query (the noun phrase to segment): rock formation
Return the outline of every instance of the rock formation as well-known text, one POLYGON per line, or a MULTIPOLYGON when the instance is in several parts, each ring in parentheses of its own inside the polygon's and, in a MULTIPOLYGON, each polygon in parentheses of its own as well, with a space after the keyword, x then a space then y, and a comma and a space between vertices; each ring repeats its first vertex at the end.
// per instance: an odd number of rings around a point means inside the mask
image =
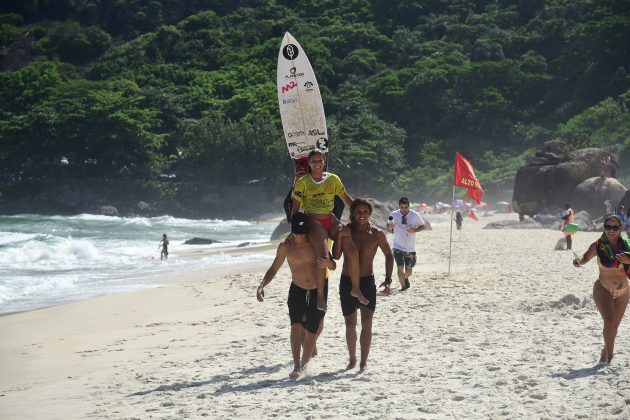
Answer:
MULTIPOLYGON (((609 153, 604 150, 596 148, 588 148, 569 152, 563 142, 555 140, 545 143, 543 150, 527 160, 527 166, 522 167, 517 171, 512 202, 514 211, 520 214, 532 216, 539 213, 550 213, 563 207, 565 202, 571 202, 577 187, 586 180, 602 175, 603 163, 608 157, 610 164, 606 169, 607 175, 616 173, 617 164, 609 153)), ((594 214, 599 212, 589 200, 583 200, 589 207, 584 209, 594 214)), ((581 200, 583 196, 581 191, 575 198, 581 200)), ((617 195, 618 188, 612 186, 610 191, 614 190, 617 195)), ((574 210, 582 210, 575 205, 574 210)), ((598 196, 595 200, 600 200, 602 196, 598 196)))

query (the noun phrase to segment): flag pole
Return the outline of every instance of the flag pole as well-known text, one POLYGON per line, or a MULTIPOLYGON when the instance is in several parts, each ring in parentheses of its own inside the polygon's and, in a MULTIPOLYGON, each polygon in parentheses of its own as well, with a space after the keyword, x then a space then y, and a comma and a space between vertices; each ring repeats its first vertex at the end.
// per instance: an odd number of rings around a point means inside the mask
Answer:
POLYGON ((448 271, 447 276, 451 275, 450 274, 451 266, 451 259, 452 241, 452 237, 453 215, 454 207, 455 193, 455 185, 453 185, 453 191, 451 205, 451 216, 449 238, 449 246, 448 267, 448 271))

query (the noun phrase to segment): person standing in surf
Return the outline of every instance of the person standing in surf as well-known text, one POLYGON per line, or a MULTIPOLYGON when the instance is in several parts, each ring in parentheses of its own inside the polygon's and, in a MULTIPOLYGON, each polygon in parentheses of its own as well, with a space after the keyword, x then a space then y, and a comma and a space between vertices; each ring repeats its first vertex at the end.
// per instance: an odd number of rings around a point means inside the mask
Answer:
MULTIPOLYGON (((352 204, 352 199, 346 191, 339 177, 332 173, 324 171, 326 164, 325 155, 322 151, 315 149, 310 152, 307 158, 309 173, 299 178, 295 183, 292 194, 291 220, 302 208, 313 222, 308 237, 318 257, 327 258, 329 254, 328 247, 328 238, 334 240, 339 229, 345 228, 332 212, 334 207, 334 197, 339 196, 348 207, 352 204)), ((349 264, 349 271, 352 281, 352 289, 351 294, 358 299, 361 304, 366 305, 370 302, 361 294, 360 287, 359 258, 357 249, 351 239, 343 242, 343 253, 349 264)), ((326 275, 325 269, 319 267, 317 275, 317 309, 326 311, 326 301, 324 295, 324 283, 326 275)))
POLYGON ((298 213, 291 219, 291 230, 293 237, 291 241, 285 240, 278 245, 275 258, 271 266, 267 271, 257 290, 256 295, 258 301, 264 302, 264 287, 271 282, 286 259, 289 265, 292 280, 287 301, 291 326, 290 338, 294 367, 289 376, 293 378, 298 378, 308 363, 313 353, 318 335, 321 329, 324 313, 316 308, 316 301, 311 293, 316 290, 316 278, 317 268, 335 270, 336 262, 331 258, 318 258, 312 246, 306 237, 312 225, 309 219, 304 213, 298 213), (300 350, 303 354, 300 359, 300 350))
POLYGON ((593 288, 593 297, 604 323, 603 331, 604 347, 601 352, 600 362, 608 364, 613 360, 615 339, 629 300, 629 286, 628 279, 630 275, 630 239, 626 238, 621 235, 623 223, 620 217, 615 214, 608 214, 604 220, 604 232, 598 240, 591 244, 581 258, 576 257, 573 261, 574 267, 581 267, 593 258, 597 258, 599 270, 599 277, 595 282, 593 288))
POLYGON ((339 291, 342 311, 346 327, 346 339, 349 356, 348 370, 356 367, 356 347, 357 335, 356 331, 357 319, 357 308, 360 308, 361 316, 361 324, 360 345, 361 349, 360 370, 363 371, 366 367, 372 339, 372 325, 373 317, 376 307, 376 286, 373 267, 373 262, 378 248, 382 251, 385 257, 385 283, 390 283, 394 264, 394 257, 385 233, 370 222, 372 207, 370 203, 364 199, 357 197, 350 206, 350 222, 344 230, 339 231, 337 238, 333 247, 333 258, 338 259, 341 255, 341 250, 344 241, 352 241, 358 250, 360 270, 360 289, 363 295, 369 299, 369 305, 361 305, 357 298, 351 296, 351 279, 349 275, 348 259, 344 260, 343 268, 340 280, 339 291))
POLYGON ((162 248, 160 256, 161 260, 162 261, 166 259, 167 261, 168 257, 168 250, 169 240, 166 233, 164 233, 162 238, 158 245, 158 250, 160 247, 162 248))

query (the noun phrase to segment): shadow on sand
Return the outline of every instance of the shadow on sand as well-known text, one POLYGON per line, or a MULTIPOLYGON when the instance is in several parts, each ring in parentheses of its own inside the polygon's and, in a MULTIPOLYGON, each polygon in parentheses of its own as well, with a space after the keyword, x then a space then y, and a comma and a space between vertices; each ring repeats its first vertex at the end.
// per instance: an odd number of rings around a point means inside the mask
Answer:
POLYGON ((602 370, 608 365, 603 363, 599 363, 594 366, 580 369, 570 369, 566 372, 561 373, 561 372, 550 375, 555 378, 561 378, 569 380, 582 378, 590 376, 599 375, 603 375, 607 372, 602 370))
POLYGON ((231 374, 221 374, 202 381, 182 382, 165 385, 161 385, 155 388, 137 392, 127 395, 127 397, 148 395, 154 392, 169 391, 179 391, 214 384, 220 384, 219 388, 208 395, 217 396, 232 392, 248 392, 254 390, 265 388, 283 388, 292 387, 309 384, 313 381, 322 382, 328 382, 339 379, 341 373, 347 372, 345 368, 334 372, 327 372, 314 375, 308 375, 297 380, 289 378, 275 379, 264 379, 251 383, 239 385, 233 385, 229 383, 238 380, 250 378, 254 375, 263 373, 266 378, 270 374, 278 372, 286 366, 279 364, 272 366, 263 366, 250 368, 235 372, 231 374))

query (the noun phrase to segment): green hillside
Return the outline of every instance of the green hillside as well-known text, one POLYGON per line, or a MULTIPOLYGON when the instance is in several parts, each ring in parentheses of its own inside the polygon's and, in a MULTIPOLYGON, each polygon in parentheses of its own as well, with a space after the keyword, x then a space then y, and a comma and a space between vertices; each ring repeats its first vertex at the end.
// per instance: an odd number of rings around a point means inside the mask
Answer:
MULTIPOLYGON (((152 181, 173 173, 178 181, 242 186, 254 182, 274 188, 289 186, 293 174, 281 128, 275 83, 278 48, 284 32, 292 32, 308 54, 321 87, 331 140, 331 170, 339 174, 353 193, 408 194, 428 200, 450 191, 454 152, 459 151, 472 162, 485 189, 499 195, 511 190, 516 169, 546 140, 563 138, 572 149, 592 146, 606 148, 624 162, 630 158, 630 8, 625 0, 396 1, 392 0, 231 0, 31 0, 2 2, 0 22, 0 171, 5 179, 130 178, 152 181)), ((629 175, 622 162, 621 175, 629 175)))

